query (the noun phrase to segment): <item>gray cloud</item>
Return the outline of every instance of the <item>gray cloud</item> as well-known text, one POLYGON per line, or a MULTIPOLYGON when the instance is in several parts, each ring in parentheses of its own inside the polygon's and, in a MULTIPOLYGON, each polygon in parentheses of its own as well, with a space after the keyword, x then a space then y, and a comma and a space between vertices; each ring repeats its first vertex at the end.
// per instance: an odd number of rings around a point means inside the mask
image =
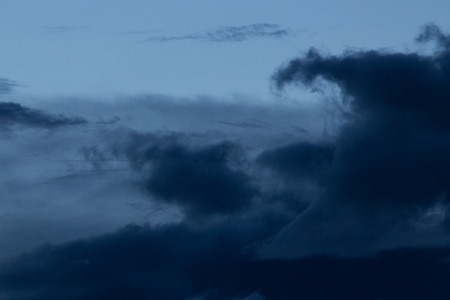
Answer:
POLYGON ((180 40, 203 40, 211 42, 241 42, 249 39, 258 38, 278 38, 287 36, 291 34, 289 30, 285 29, 280 26, 275 24, 259 23, 255 24, 240 26, 228 26, 220 27, 214 31, 176 36, 150 37, 145 41, 166 42, 180 40))

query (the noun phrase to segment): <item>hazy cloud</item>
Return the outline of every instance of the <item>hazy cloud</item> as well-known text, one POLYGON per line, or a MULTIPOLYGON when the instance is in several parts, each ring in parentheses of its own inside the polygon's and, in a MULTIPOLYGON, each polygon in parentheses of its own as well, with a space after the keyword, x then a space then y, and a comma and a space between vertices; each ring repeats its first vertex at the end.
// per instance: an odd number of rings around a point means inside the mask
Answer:
POLYGON ((0 78, 0 94, 3 94, 11 92, 13 89, 13 88, 17 86, 17 83, 14 82, 6 78, 0 78))

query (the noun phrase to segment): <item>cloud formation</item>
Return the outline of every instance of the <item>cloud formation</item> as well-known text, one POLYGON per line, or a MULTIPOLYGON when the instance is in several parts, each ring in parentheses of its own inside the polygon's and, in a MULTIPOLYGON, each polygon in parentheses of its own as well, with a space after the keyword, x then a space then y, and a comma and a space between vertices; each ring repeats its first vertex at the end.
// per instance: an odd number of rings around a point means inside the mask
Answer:
MULTIPOLYGON (((428 25, 418 37, 418 41, 436 41, 437 47, 433 55, 422 55, 418 53, 392 53, 384 51, 351 51, 339 56, 325 56, 312 49, 303 57, 292 60, 276 72, 273 78, 277 87, 282 88, 289 84, 301 84, 313 90, 318 90, 329 84, 336 85, 341 92, 344 124, 337 135, 327 148, 318 144, 303 143, 275 149, 261 155, 261 160, 275 172, 292 177, 306 176, 321 189, 317 196, 320 200, 292 226, 280 235, 280 246, 289 241, 292 247, 288 248, 289 255, 298 255, 301 251, 328 251, 324 236, 329 239, 335 250, 342 246, 338 252, 343 255, 350 253, 356 242, 354 238, 362 240, 358 243, 359 251, 373 251, 379 247, 408 245, 423 240, 424 236, 411 237, 418 231, 416 221, 437 207, 440 217, 436 216, 433 232, 445 226, 450 202, 450 165, 447 157, 450 152, 449 130, 450 98, 450 37, 445 35, 435 25, 428 25), (322 224, 323 230, 313 230, 322 240, 309 236, 314 225, 322 224), (315 246, 307 250, 303 240, 308 237, 314 240, 315 246), (299 162, 294 172, 286 161, 299 162), (299 241, 296 246, 292 245, 292 239, 299 241), (358 215, 366 216, 358 221, 358 215), (393 233, 398 229, 397 239, 393 233), (364 218, 373 220, 367 223, 364 218)), ((429 243, 447 240, 444 233, 429 243)))
POLYGON ((249 39, 258 38, 278 38, 288 36, 290 32, 276 24, 256 23, 256 24, 237 26, 228 26, 220 27, 214 31, 212 31, 201 33, 196 33, 178 36, 152 37, 149 38, 145 41, 166 42, 180 40, 202 40, 212 42, 241 42, 249 39))
POLYGON ((50 114, 42 111, 26 107, 20 104, 11 102, 0 102, 0 128, 7 129, 11 126, 18 125, 35 128, 44 128, 49 129, 64 126, 84 124, 88 122, 86 119, 78 117, 67 117, 61 114, 57 115, 50 114))
MULTIPOLYGON (((336 148, 330 168, 329 191, 343 200, 381 205, 385 203, 409 206, 427 206, 433 204, 440 195, 447 192, 450 177, 449 168, 444 159, 450 149, 448 138, 450 105, 450 67, 448 63, 450 56, 450 49, 445 48, 432 56, 422 56, 418 54, 386 53, 374 51, 348 53, 341 56, 325 57, 311 49, 304 58, 296 59, 277 72, 274 77, 277 86, 281 88, 287 84, 298 82, 315 89, 320 79, 338 85, 349 107, 348 121, 334 143, 336 148)), ((449 37, 443 40, 443 34, 432 27, 427 27, 421 37, 435 38, 443 48, 448 44, 449 37)))
POLYGON ((447 299, 450 293, 446 280, 450 275, 449 248, 421 249, 402 249, 381 253, 372 257, 353 259, 321 256, 292 260, 254 260, 251 255, 242 252, 242 247, 251 241, 263 237, 264 228, 261 223, 257 225, 246 224, 246 230, 241 229, 242 224, 211 227, 207 229, 195 228, 184 225, 173 225, 155 228, 144 226, 130 225, 115 232, 94 238, 81 240, 57 246, 45 245, 34 252, 23 255, 0 266, 0 296, 6 300, 21 299, 25 300, 78 299, 171 299, 252 299, 248 296, 269 300, 284 299, 297 299, 318 300, 335 298, 352 300, 369 299, 425 299, 429 297, 436 299, 447 299))
POLYGON ((320 133, 321 122, 316 122, 299 106, 295 111, 289 106, 274 104, 260 105, 245 97, 227 101, 203 97, 190 99, 156 95, 146 95, 137 97, 122 97, 102 102, 95 99, 77 98, 33 101, 33 111, 38 111, 46 116, 81 116, 89 122, 75 126, 61 126, 51 130, 35 130, 36 126, 10 123, 7 127, 8 138, 0 140, 0 166, 4 171, 0 177, 0 187, 2 214, 0 218, 0 258, 35 247, 46 241, 61 242, 113 230, 130 222, 148 222, 152 224, 176 222, 184 218, 201 221, 243 216, 255 213, 261 208, 259 203, 264 197, 267 207, 262 208, 289 219, 305 207, 305 203, 299 203, 295 192, 284 188, 274 189, 260 181, 265 179, 255 175, 253 157, 268 145, 304 136, 291 128, 291 125, 307 128, 312 134, 320 133), (232 122, 253 122, 264 127, 237 127, 215 122, 216 119, 232 122), (207 188, 214 186, 221 189, 213 192, 216 199, 207 200, 207 188), (283 212, 283 202, 290 206, 289 212, 283 212), (183 188, 187 195, 178 192, 177 188, 183 188), (269 191, 261 194, 261 186, 269 191), (169 178, 178 179, 169 183, 169 178))
POLYGON ((118 154, 123 153, 134 171, 138 173, 138 185, 145 191, 159 200, 177 204, 184 208, 189 215, 224 214, 244 209, 250 205, 253 197, 257 194, 257 190, 252 184, 251 178, 241 169, 240 163, 244 162, 244 153, 239 145, 224 141, 216 144, 203 146, 191 147, 182 142, 182 138, 178 134, 158 135, 131 133, 127 142, 122 142, 114 147, 114 152, 118 154))
MULTIPOLYGON (((317 125, 303 120, 303 111, 295 111, 294 119, 281 108, 217 104, 207 101, 191 103, 154 96, 126 103, 102 104, 84 103, 85 107, 65 108, 72 112, 80 109, 101 114, 98 119, 112 121, 92 123, 81 132, 71 129, 76 139, 60 134, 40 151, 45 152, 58 142, 67 153, 78 147, 77 157, 69 162, 82 165, 77 168, 99 176, 77 176, 82 179, 76 184, 68 179, 61 189, 63 208, 67 210, 69 197, 91 186, 103 185, 104 190, 81 196, 84 206, 99 198, 96 217, 104 222, 121 216, 109 207, 116 205, 118 186, 128 186, 122 198, 137 198, 135 191, 140 191, 148 203, 161 203, 184 213, 180 218, 149 225, 128 225, 114 232, 56 245, 47 244, 38 249, 7 260, 0 264, 0 298, 8 300, 73 299, 280 299, 449 299, 450 293, 446 280, 450 274, 449 200, 450 164, 447 159, 450 152, 450 124, 447 117, 450 111, 450 38, 433 25, 428 25, 417 37, 418 42, 434 42, 434 53, 394 53, 387 51, 348 51, 340 55, 325 55, 314 49, 282 66, 273 76, 275 86, 280 89, 292 84, 304 86, 333 100, 339 126, 334 135, 306 134, 291 129, 317 125), (102 185, 100 178, 111 180, 107 166, 120 166, 122 171, 113 183, 102 185), (326 90, 339 90, 338 94, 327 95, 326 90), (284 133, 282 121, 291 131, 284 133), (293 123, 300 118, 305 124, 293 123)), ((49 128, 67 117, 25 107, 14 103, 4 103, 5 119, 12 124, 49 128)), ((10 181, 0 187, 5 194, 17 196, 18 191, 8 194, 10 181)))

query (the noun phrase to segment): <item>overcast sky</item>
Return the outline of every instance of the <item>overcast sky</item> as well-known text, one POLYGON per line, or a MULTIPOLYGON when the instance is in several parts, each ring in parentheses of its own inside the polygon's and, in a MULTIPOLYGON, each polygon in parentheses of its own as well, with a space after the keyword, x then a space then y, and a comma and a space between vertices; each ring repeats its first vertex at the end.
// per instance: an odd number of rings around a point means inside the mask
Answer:
POLYGON ((0 300, 76 299, 171 299, 190 300, 355 299, 449 299, 450 253, 450 25, 448 1, 137 1, 0 1, 0 257, 0 300))

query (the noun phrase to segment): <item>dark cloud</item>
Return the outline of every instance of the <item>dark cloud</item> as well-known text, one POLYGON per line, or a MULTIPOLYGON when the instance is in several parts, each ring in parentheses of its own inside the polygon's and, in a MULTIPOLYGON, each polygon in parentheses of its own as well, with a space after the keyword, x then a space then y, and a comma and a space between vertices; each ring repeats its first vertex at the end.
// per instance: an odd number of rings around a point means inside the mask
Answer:
MULTIPOLYGON (((193 230, 183 224, 156 228, 133 226, 129 226, 115 233, 59 246, 45 246, 30 255, 25 255, 1 267, 0 276, 0 288, 2 299, 17 299, 21 296, 25 299, 97 299, 101 298, 116 299, 183 299, 196 296, 203 293, 215 295, 222 289, 218 295, 222 296, 234 292, 234 287, 227 284, 233 282, 234 268, 245 263, 246 257, 239 254, 242 246, 260 233, 248 229, 238 232, 235 228, 229 227, 193 230)), ((243 295, 253 292, 245 290, 239 292, 243 295)))
POLYGON ((229 26, 219 27, 217 30, 203 33, 198 33, 179 36, 153 37, 148 38, 147 41, 166 42, 180 40, 203 40, 213 42, 240 42, 254 38, 278 38, 286 36, 291 33, 286 29, 281 28, 280 25, 263 23, 254 24, 241 26, 229 26))
POLYGON ((246 174, 241 164, 245 162, 243 149, 237 144, 225 141, 214 144, 191 146, 178 134, 140 134, 132 131, 127 140, 114 147, 115 155, 126 157, 132 168, 138 174, 137 184, 145 191, 157 199, 182 206, 189 215, 219 214, 230 213, 244 209, 251 204, 252 198, 256 196, 258 192, 250 176, 246 174))
POLYGON ((13 89, 13 88, 17 86, 17 83, 14 82, 6 78, 0 78, 0 94, 10 93, 13 89))
MULTIPOLYGON (((389 203, 409 206, 414 204, 427 206, 435 202, 439 196, 448 192, 450 177, 450 169, 445 158, 450 150, 449 130, 450 124, 448 116, 450 112, 450 69, 446 63, 450 57, 450 52, 440 52, 434 56, 423 56, 418 54, 386 53, 374 51, 353 52, 338 56, 325 57, 311 49, 304 58, 296 59, 277 72, 274 77, 278 88, 290 83, 300 82, 316 89, 318 78, 338 85, 350 107, 347 124, 343 126, 335 144, 336 148, 330 168, 333 173, 328 183, 330 191, 341 199, 367 203, 389 203)), ((429 39, 434 37, 444 44, 442 33, 433 27, 427 27, 421 37, 429 39)))
POLYGON ((0 178, 0 258, 35 247, 46 241, 57 243, 112 230, 130 222, 147 222, 154 224, 177 222, 186 217, 203 222, 252 214, 263 209, 290 219, 305 206, 306 197, 299 198, 297 192, 274 186, 269 179, 261 178, 254 168, 253 159, 267 145, 298 138, 298 133, 291 128, 291 124, 307 128, 313 134, 320 133, 321 122, 316 122, 300 107, 293 111, 292 106, 269 103, 261 105, 246 97, 225 100, 209 97, 181 98, 158 95, 146 95, 137 97, 119 97, 103 101, 81 98, 34 99, 32 109, 48 116, 81 116, 90 122, 84 125, 59 127, 55 130, 40 129, 19 123, 9 123, 7 134, 13 134, 15 138, 5 139, 5 131, 0 136, 0 165, 3 172, 0 178), (206 199, 207 189, 194 190, 212 182, 218 187, 216 199, 206 199), (264 127, 237 127, 215 122, 216 119, 239 123, 260 124, 264 127), (167 168, 173 172, 178 184, 172 184, 167 173, 161 171, 167 168), (158 157, 146 156, 153 146, 158 157), (179 157, 174 157, 172 149, 181 149, 179 157), (178 187, 187 192, 186 197, 176 192, 178 187), (190 186, 181 184, 182 173, 185 177, 190 186), (149 182, 161 184, 157 190, 149 182), (203 182, 209 171, 213 174, 203 182), (262 194, 261 188, 268 190, 262 194))
POLYGON ((304 177, 313 178, 319 178, 323 176, 323 172, 327 171, 332 163, 334 148, 332 145, 324 144, 315 144, 307 142, 300 142, 291 144, 272 150, 267 150, 260 155, 257 160, 260 164, 264 165, 278 172, 289 179, 292 178, 296 179, 304 177))
POLYGON ((450 295, 447 279, 450 275, 449 248, 405 249, 381 253, 372 257, 349 259, 321 256, 292 260, 255 260, 249 251, 243 251, 244 247, 256 239, 264 237, 264 224, 250 226, 241 224, 204 228, 194 228, 184 225, 176 225, 154 228, 147 226, 130 225, 113 233, 56 246, 46 245, 35 251, 18 257, 0 265, 0 295, 4 300, 77 299, 185 299, 191 298, 204 299, 242 299, 250 296, 269 300, 282 299, 304 299, 308 300, 335 299, 447 299, 450 295))
POLYGON ((57 115, 51 114, 35 109, 29 108, 17 103, 9 102, 0 102, 0 126, 4 129, 8 129, 10 126, 17 125, 36 128, 45 128, 49 129, 63 126, 83 124, 87 123, 87 120, 79 117, 68 117, 61 114, 57 115))
MULTIPOLYGON (((377 239, 385 239, 389 231, 394 232, 398 229, 398 239, 404 233, 402 241, 408 244, 414 221, 427 214, 432 207, 440 206, 440 216, 444 215, 450 201, 450 164, 447 158, 450 151, 450 47, 450 38, 433 25, 428 25, 418 37, 419 41, 435 40, 438 46, 432 55, 416 53, 391 53, 387 51, 350 51, 338 56, 326 56, 313 49, 304 56, 293 60, 278 70, 273 77, 277 87, 282 88, 289 84, 299 83, 316 91, 331 84, 338 86, 342 97, 343 123, 337 135, 328 146, 306 143, 294 144, 265 152, 259 157, 261 162, 276 172, 294 179, 301 176, 321 184, 317 196, 318 200, 305 216, 299 216, 295 224, 282 234, 284 242, 297 238, 298 244, 304 244, 303 238, 312 238, 324 252, 327 244, 322 242, 325 235, 332 240, 334 250, 346 244, 340 254, 344 255, 357 245, 373 245, 377 239), (322 236, 322 241, 306 234, 306 228, 314 228, 317 235, 322 236), (356 243, 356 239, 370 236, 373 240, 356 243), (320 223, 321 229, 316 231, 320 223)), ((396 247, 395 237, 389 242, 382 242, 383 247, 396 247)), ((438 228, 443 225, 443 218, 437 218, 434 225, 438 228)), ((294 255, 303 246, 291 247, 290 255, 294 255)))

